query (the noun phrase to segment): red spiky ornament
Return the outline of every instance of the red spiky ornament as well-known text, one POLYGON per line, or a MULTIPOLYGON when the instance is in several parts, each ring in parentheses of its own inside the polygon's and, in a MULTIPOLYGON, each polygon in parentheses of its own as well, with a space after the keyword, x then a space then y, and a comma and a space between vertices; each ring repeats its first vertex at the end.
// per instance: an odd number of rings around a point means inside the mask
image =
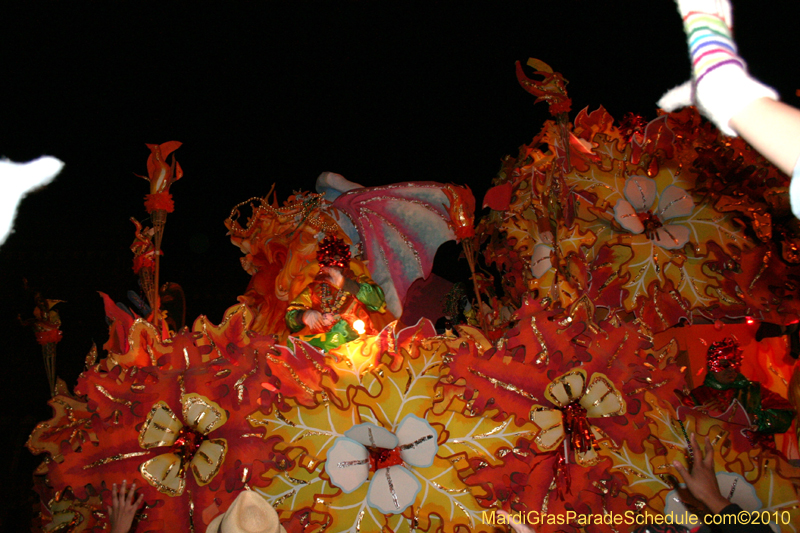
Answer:
POLYGON ((328 235, 320 242, 317 253, 317 259, 320 267, 332 266, 344 269, 348 267, 351 255, 349 246, 344 240, 340 239, 333 235, 328 235))

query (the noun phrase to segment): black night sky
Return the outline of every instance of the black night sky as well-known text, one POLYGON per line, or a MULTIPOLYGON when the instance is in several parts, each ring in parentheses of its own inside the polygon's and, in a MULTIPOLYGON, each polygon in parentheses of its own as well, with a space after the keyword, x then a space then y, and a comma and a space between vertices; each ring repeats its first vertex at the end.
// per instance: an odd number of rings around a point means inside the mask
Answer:
MULTIPOLYGON (((101 346, 107 338, 99 290, 120 301, 137 282, 131 270, 133 227, 128 217, 147 218, 142 201, 149 185, 135 174, 146 174, 147 143, 184 142, 176 154, 186 176, 170 188, 177 208, 168 218, 163 245, 162 280, 179 282, 186 291, 188 321, 203 313, 216 323, 250 279, 239 264, 240 251, 230 244, 223 222, 235 204, 266 193, 274 182, 281 202, 294 190, 312 190, 318 173, 331 170, 367 186, 406 181, 437 181, 471 185, 479 204, 503 158, 531 140, 548 117, 547 110, 517 84, 513 62, 535 56, 567 77, 574 111, 604 105, 618 121, 629 111, 654 119, 659 95, 688 77, 689 67, 678 13, 670 0, 591 2, 587 0, 482 2, 448 1, 386 2, 342 0, 289 2, 9 1, 0 6, 0 156, 23 162, 48 153, 67 163, 54 183, 23 201, 14 232, 0 251, 0 334, 3 341, 2 412, 4 489, 0 526, 5 531, 23 531, 29 518, 31 471, 38 462, 23 446, 33 425, 50 417, 47 386, 39 345, 15 317, 31 317, 34 300, 23 288, 23 278, 49 298, 59 299, 64 339, 58 346, 59 375, 73 388, 92 341, 101 346)), ((799 41, 795 27, 798 11, 795 2, 773 2, 768 12, 760 3, 738 1, 735 16, 740 51, 756 77, 776 87, 786 101, 797 106, 799 41)))

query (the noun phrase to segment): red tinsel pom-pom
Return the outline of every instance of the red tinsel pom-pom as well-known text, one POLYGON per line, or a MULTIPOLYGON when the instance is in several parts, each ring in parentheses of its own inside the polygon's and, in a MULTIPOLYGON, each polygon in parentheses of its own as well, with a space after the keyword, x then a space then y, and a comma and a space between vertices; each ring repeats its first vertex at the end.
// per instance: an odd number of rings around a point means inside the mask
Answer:
POLYGON ((333 235, 327 235, 318 246, 317 257, 318 262, 321 267, 332 266, 344 269, 348 266, 351 255, 349 246, 344 240, 340 239, 333 235))
POLYGON ((739 347, 739 343, 729 336, 721 341, 715 342, 710 345, 707 354, 707 364, 710 371, 717 372, 729 367, 739 371, 741 366, 743 350, 739 347))
POLYGON ((138 256, 134 257, 133 264, 133 273, 138 274, 144 268, 154 268, 155 264, 154 260, 150 257, 143 255, 138 256))
POLYGON ((36 340, 38 344, 43 345, 54 343, 58 343, 62 338, 62 332, 56 328, 54 328, 35 332, 36 340))
POLYGON ((162 210, 170 213, 174 211, 174 204, 171 193, 165 192, 161 192, 146 195, 144 204, 148 214, 158 210, 162 210))

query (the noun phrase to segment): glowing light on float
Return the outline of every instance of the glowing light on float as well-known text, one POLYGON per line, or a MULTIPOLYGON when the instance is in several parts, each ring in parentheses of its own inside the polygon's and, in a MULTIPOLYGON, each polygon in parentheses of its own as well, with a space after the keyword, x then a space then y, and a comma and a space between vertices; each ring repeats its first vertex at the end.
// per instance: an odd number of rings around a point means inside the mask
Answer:
POLYGON ((366 330, 365 329, 365 325, 364 321, 359 319, 355 321, 352 325, 352 326, 356 332, 360 335, 364 334, 366 330))

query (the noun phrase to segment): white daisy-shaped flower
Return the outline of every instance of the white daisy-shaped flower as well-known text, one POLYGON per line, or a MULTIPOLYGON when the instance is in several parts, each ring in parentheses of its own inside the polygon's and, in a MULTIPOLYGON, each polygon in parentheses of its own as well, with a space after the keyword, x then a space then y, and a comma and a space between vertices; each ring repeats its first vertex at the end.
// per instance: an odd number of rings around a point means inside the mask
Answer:
POLYGON ((369 423, 364 423, 356 425, 335 441, 327 456, 326 469, 332 484, 340 488, 346 493, 351 493, 363 485, 372 475, 367 495, 368 504, 385 514, 400 514, 415 501, 422 486, 407 466, 425 468, 431 466, 438 450, 437 433, 427 421, 410 413, 400 423, 395 434, 382 427, 369 423))
POLYGON ((624 199, 619 199, 614 208, 614 219, 626 230, 634 234, 644 234, 656 244, 665 249, 680 249, 689 241, 690 231, 687 227, 674 223, 668 223, 669 220, 690 215, 695 207, 694 201, 686 190, 674 185, 669 185, 658 195, 655 181, 645 176, 632 176, 627 179, 623 189, 624 199), (657 209, 653 210, 657 195, 658 197, 657 209))

